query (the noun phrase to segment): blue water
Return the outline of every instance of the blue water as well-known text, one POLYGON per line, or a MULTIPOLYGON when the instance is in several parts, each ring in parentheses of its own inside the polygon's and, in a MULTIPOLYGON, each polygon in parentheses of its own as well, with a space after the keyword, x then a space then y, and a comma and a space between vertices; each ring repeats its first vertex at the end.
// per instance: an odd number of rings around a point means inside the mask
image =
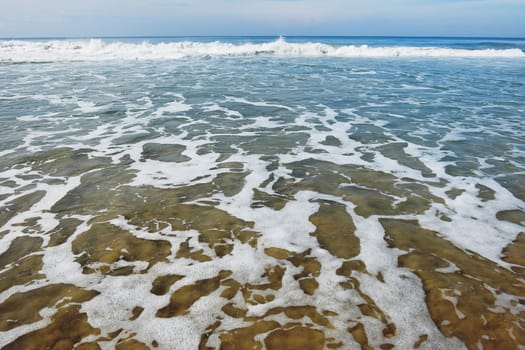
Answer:
MULTIPOLYGON (((465 37, 407 37, 357 36, 353 37, 343 36, 284 36, 287 42, 296 43, 316 42, 333 45, 367 45, 372 47, 397 46, 432 47, 467 49, 510 49, 514 48, 525 50, 525 38, 499 38, 481 37, 477 38, 465 37)), ((274 41, 278 38, 273 36, 259 37, 241 37, 162 37, 140 38, 114 38, 111 40, 130 40, 136 42, 146 40, 153 43, 166 42, 188 41, 211 42, 216 41, 236 43, 237 44, 248 43, 262 43, 274 41)))
MULTIPOLYGON (((362 340, 349 330, 361 323, 372 347, 387 343, 408 349, 423 338, 422 349, 461 349, 478 343, 515 346, 522 335, 524 305, 523 261, 512 257, 508 248, 524 229, 525 205, 525 61, 525 38, 296 37, 151 37, 147 38, 59 39, 0 40, 0 261, 11 259, 0 273, 6 275, 6 287, 0 290, 0 307, 31 314, 39 314, 32 304, 1 304, 17 292, 39 293, 39 287, 66 283, 100 293, 81 305, 90 325, 102 330, 95 343, 104 344, 103 336, 113 336, 116 343, 129 335, 146 345, 156 341, 163 350, 177 343, 186 349, 224 344, 237 327, 254 333, 263 322, 277 322, 252 341, 257 345, 281 332, 317 330, 323 333, 322 345, 347 349, 357 348, 362 340), (166 275, 182 276, 161 294, 151 292, 154 281, 166 275), (26 264, 26 256, 38 261, 22 279, 13 263, 26 264), (3 253, 25 240, 34 244, 20 255, 3 253), (255 318, 238 318, 228 310, 232 305, 255 318), (136 306, 145 309, 139 319, 129 319, 136 306), (480 328, 482 320, 496 318, 502 320, 480 328), (362 56, 351 56, 352 47, 362 47, 362 56), (193 287, 198 298, 180 296, 193 287)), ((30 339, 36 335, 16 324, 0 337, 0 346, 21 344, 23 333, 30 339)), ((41 298, 51 314, 64 307, 44 294, 41 298)))
MULTIPOLYGON (((525 50, 525 38, 513 37, 401 37, 379 36, 283 36, 287 42, 296 43, 316 42, 334 45, 368 45, 373 47, 390 46, 440 47, 447 48, 482 49, 510 49, 514 48, 525 50)), ((237 44, 252 43, 265 43, 273 41, 279 38, 278 36, 156 36, 152 37, 99 37, 105 41, 139 43, 145 41, 152 43, 189 41, 202 42, 212 42, 217 41, 237 44)), ((61 40, 70 40, 70 38, 59 37, 51 38, 24 38, 16 40, 45 41, 56 39, 61 40)), ((0 38, 0 40, 13 40, 16 38, 0 38)), ((88 38, 76 38, 79 39, 90 39, 88 38)))

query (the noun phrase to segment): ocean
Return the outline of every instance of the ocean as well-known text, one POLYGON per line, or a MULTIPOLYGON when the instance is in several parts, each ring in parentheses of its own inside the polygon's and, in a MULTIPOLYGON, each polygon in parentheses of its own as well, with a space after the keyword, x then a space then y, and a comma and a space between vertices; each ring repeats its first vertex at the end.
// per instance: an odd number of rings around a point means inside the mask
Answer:
POLYGON ((103 349, 516 349, 525 346, 525 38, 283 37, 156 37, 152 38, 64 38, 0 39, 0 347, 4 349, 56 348, 103 349))

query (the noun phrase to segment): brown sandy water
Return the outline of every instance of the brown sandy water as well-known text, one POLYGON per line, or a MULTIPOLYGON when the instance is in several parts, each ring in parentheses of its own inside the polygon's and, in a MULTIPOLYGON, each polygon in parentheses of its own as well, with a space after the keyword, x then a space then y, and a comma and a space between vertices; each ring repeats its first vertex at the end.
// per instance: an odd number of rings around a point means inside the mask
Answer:
MULTIPOLYGON (((492 83, 500 94, 472 88, 470 98, 451 83, 449 64, 437 60, 431 70, 427 62, 318 60, 313 68, 310 60, 260 60, 260 71, 247 64, 256 58, 127 64, 126 75, 119 63, 0 67, 6 88, 0 88, 0 117, 9 120, 0 136, 0 349, 521 349, 525 347, 525 199, 523 169, 523 124, 516 101, 520 89, 519 74, 506 73, 504 80, 489 79, 493 71, 467 62, 457 62, 461 87, 492 83), (49 79, 44 93, 39 79, 49 79), (496 121, 484 129, 482 120, 496 121)), ((502 62, 498 69, 515 72, 502 62)))
MULTIPOLYGON (((357 235, 354 214, 363 218, 374 217, 384 230, 384 246, 394 250, 400 276, 420 286, 429 318, 443 337, 456 339, 471 349, 511 349, 525 343, 524 232, 504 248, 501 257, 510 267, 500 265, 476 253, 458 248, 438 232, 423 228, 417 220, 397 217, 422 214, 434 203, 444 203, 448 200, 432 194, 428 186, 444 187, 441 183, 424 184, 360 166, 342 165, 310 159, 285 164, 292 176, 273 180, 272 195, 264 191, 264 184, 255 189, 251 206, 279 211, 301 191, 311 191, 325 195, 325 199, 308 200, 316 209, 307 217, 312 229, 308 233, 317 244, 307 249, 267 245, 253 222, 235 217, 211 204, 195 203, 218 192, 230 198, 243 190, 243 178, 247 176, 242 164, 223 161, 217 164, 226 171, 212 181, 169 189, 128 185, 134 174, 123 164, 110 164, 103 158, 86 159, 81 152, 64 149, 41 153, 29 163, 20 157, 13 157, 12 163, 30 167, 37 173, 74 176, 81 173, 80 182, 45 213, 56 218, 56 225, 50 231, 39 227, 39 217, 28 217, 19 222, 12 219, 31 208, 44 194, 37 190, 8 202, 0 215, 1 225, 18 227, 22 232, 12 239, 0 256, 0 291, 9 293, 0 304, 0 330, 4 333, 20 329, 4 349, 98 349, 109 345, 124 349, 178 348, 176 344, 167 344, 142 330, 140 323, 182 317, 204 317, 208 323, 197 341, 201 349, 285 349, 394 348, 407 333, 398 334, 401 327, 377 295, 368 293, 370 286, 388 284, 392 272, 370 271, 361 254, 361 235, 357 235), (119 315, 129 314, 113 328, 98 327, 89 322, 93 317, 106 317, 104 307, 94 303, 85 312, 83 304, 111 291, 101 289, 94 283, 78 286, 49 279, 43 266, 47 254, 53 254, 54 249, 66 250, 69 260, 56 263, 74 266, 77 274, 97 276, 91 280, 138 278, 150 294, 126 302, 134 308, 119 310, 119 315), (245 264, 237 248, 261 258, 248 276, 221 267, 220 260, 239 255, 237 264, 245 264), (318 291, 332 267, 339 291, 333 291, 344 297, 331 308, 322 299, 334 297, 318 291), (208 315, 195 315, 194 305, 212 297, 208 315), (190 276, 204 263, 208 271, 217 270, 205 279, 190 276), (152 308, 147 299, 161 296, 165 301, 152 308), (354 215, 349 214, 348 206, 350 202, 354 215), (189 236, 178 232, 194 232, 189 236)), ((413 348, 444 346, 435 329, 410 334, 408 344, 413 348)), ((525 212, 518 210, 497 212, 498 220, 523 226, 525 212)), ((491 201, 490 189, 483 186, 479 191, 480 200, 491 201)), ((2 232, 3 240, 13 235, 8 229, 2 232)), ((44 179, 37 175, 30 183, 36 184, 44 179)), ((451 197, 457 196, 461 189, 448 192, 451 197)), ((416 302, 408 298, 398 302, 416 302)))

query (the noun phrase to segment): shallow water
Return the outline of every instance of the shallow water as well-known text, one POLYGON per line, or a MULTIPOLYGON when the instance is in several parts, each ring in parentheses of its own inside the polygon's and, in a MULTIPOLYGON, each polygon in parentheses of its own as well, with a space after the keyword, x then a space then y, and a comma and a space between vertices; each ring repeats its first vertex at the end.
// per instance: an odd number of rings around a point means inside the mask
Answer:
POLYGON ((209 55, 173 60, 118 60, 0 64, 0 346, 9 349, 49 347, 86 349, 199 348, 335 349, 374 348, 466 349, 518 348, 525 343, 525 123, 525 61, 521 58, 395 58, 279 57, 267 54, 229 57, 209 55))

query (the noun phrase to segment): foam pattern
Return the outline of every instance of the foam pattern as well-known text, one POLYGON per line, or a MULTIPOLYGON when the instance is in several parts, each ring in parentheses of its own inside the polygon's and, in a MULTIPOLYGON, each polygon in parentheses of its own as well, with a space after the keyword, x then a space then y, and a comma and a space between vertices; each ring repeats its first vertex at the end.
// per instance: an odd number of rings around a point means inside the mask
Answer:
POLYGON ((524 56, 521 51, 469 51, 417 48, 336 47, 318 44, 291 44, 281 40, 266 44, 239 45, 215 43, 134 44, 94 42, 1 42, 0 61, 53 61, 46 64, 0 65, 0 243, 0 347, 10 349, 59 344, 107 349, 139 347, 166 349, 226 348, 309 349, 401 348, 456 349, 487 347, 517 348, 524 343, 525 287, 524 283, 523 236, 525 221, 523 103, 525 99, 523 62, 493 56, 524 56), (488 60, 395 59, 361 60, 327 56, 399 56, 485 56, 488 60))

